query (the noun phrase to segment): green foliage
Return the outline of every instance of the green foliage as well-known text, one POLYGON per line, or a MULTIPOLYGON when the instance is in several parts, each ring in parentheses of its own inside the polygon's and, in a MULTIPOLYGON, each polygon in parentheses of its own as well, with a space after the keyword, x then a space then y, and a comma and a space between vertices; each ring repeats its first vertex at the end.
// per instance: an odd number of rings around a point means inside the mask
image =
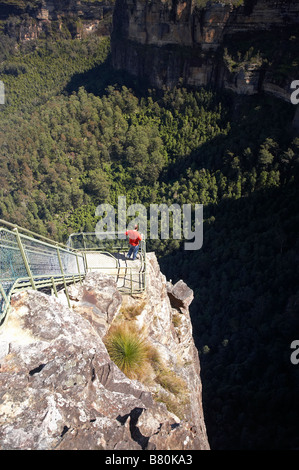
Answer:
POLYGON ((160 384, 163 388, 176 396, 180 395, 185 393, 187 389, 187 385, 185 381, 174 373, 175 372, 171 370, 166 368, 161 368, 157 374, 156 377, 156 382, 160 384))
POLYGON ((129 377, 136 377, 136 375, 144 366, 147 360, 147 345, 144 339, 140 338, 140 332, 135 328, 133 328, 131 324, 123 323, 110 328, 108 335, 105 339, 105 343, 108 352, 113 362, 129 377))
POLYGON ((291 81, 291 77, 296 78, 298 71, 298 48, 299 44, 298 27, 290 25, 288 28, 282 28, 278 30, 275 28, 265 31, 265 30, 235 34, 231 37, 227 36, 224 41, 223 50, 223 60, 230 72, 238 72, 242 69, 246 69, 248 65, 253 66, 257 69, 263 69, 263 73, 267 73, 273 83, 285 86, 291 81))
MULTIPOLYGON (((298 299, 298 269, 297 264, 299 141, 290 132, 294 106, 266 96, 238 97, 225 93, 215 93, 205 89, 139 90, 139 95, 109 66, 109 41, 94 37, 88 41, 67 40, 31 42, 15 50, 6 36, 7 48, 0 46, 1 78, 6 85, 8 101, 0 116, 0 217, 61 241, 66 241, 70 232, 95 230, 95 208, 103 201, 117 206, 118 195, 127 195, 127 204, 142 203, 148 208, 151 203, 204 204, 204 247, 197 252, 185 252, 180 240, 148 240, 148 250, 156 251, 164 273, 174 281, 184 279, 194 291, 195 298, 191 306, 194 336, 200 353, 205 417, 212 448, 296 448, 296 387, 288 385, 299 383, 293 367, 289 365, 288 349, 296 329, 296 307, 298 299), (279 421, 279 431, 274 431, 279 421)), ((245 38, 235 46, 228 44, 228 53, 235 62, 239 50, 241 61, 256 57, 259 51, 263 60, 268 60, 272 48, 270 39, 260 48, 260 40, 248 56, 245 38)), ((159 374, 159 360, 147 349, 147 366, 144 371, 159 374)), ((137 340, 128 348, 132 357, 144 358, 144 350, 137 340)), ((175 409, 176 404, 168 392, 158 396, 175 409)), ((117 354, 121 351, 119 335, 117 354)))
POLYGON ((120 317, 110 328, 104 339, 104 342, 110 357, 115 364, 130 378, 139 380, 140 382, 148 384, 152 388, 156 400, 165 403, 169 411, 173 412, 178 416, 183 419, 185 406, 189 401, 189 394, 186 382, 172 370, 165 366, 157 350, 137 327, 134 319, 140 312, 144 305, 144 303, 132 305, 124 305, 120 313, 120 317))
POLYGON ((205 418, 212 449, 270 449, 293 448, 296 444, 296 419, 292 411, 296 409, 296 385, 298 381, 298 371, 290 364, 289 347, 297 327, 298 278, 299 274, 297 265, 299 221, 297 207, 299 199, 298 182, 253 193, 245 198, 223 200, 219 205, 205 208, 204 240, 202 249, 196 253, 178 252, 167 256, 160 260, 163 271, 175 282, 182 278, 194 291, 195 298, 191 306, 191 314, 195 339, 200 356, 205 418), (280 433, 276 432, 275 425, 280 422, 280 433))
POLYGON ((220 3, 219 0, 195 0, 195 5, 200 8, 204 8, 208 6, 208 4, 218 3, 232 5, 236 7, 241 6, 244 4, 244 0, 222 0, 220 3))
POLYGON ((40 40, 21 45, 14 51, 0 67, 0 78, 5 85, 6 93, 6 103, 0 114, 9 115, 14 112, 28 114, 35 107, 46 102, 50 98, 62 92, 74 74, 79 74, 101 63, 106 59, 109 49, 109 40, 94 37, 90 40, 76 40, 44 41, 40 40))

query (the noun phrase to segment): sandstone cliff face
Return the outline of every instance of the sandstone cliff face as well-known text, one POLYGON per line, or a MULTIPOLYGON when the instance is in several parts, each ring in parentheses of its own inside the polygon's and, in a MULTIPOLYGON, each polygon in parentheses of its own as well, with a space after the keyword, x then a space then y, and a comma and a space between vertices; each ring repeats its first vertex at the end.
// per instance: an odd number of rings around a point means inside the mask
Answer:
POLYGON ((5 1, 0 2, 0 19, 6 23, 5 32, 11 36, 16 38, 20 41, 25 41, 39 38, 51 34, 66 34, 66 30, 74 38, 79 38, 86 37, 90 34, 110 35, 111 29, 111 21, 114 4, 113 0, 94 0, 81 2, 80 0, 41 0, 33 4, 26 4, 26 2, 21 2, 14 4, 9 4, 5 1), (17 22, 14 18, 18 18, 17 22))
POLYGON ((245 7, 236 8, 222 2, 209 4, 204 8, 198 8, 193 0, 155 0, 148 2, 137 0, 117 0, 115 5, 112 41, 113 64, 116 69, 123 69, 140 78, 148 81, 150 85, 160 88, 164 85, 172 87, 179 84, 194 86, 212 85, 229 89, 240 94, 253 94, 263 90, 278 97, 289 101, 291 80, 296 78, 291 71, 286 80, 275 81, 273 71, 258 60, 251 59, 246 61, 233 71, 229 69, 223 57, 223 51, 226 41, 233 43, 239 40, 238 34, 249 34, 282 30, 299 24, 299 3, 294 0, 283 1, 265 0, 245 1, 245 7))
POLYGON ((167 409, 166 405, 156 400, 154 387, 140 383, 125 376, 111 360, 103 343, 103 337, 117 318, 123 303, 140 302, 140 298, 127 297, 123 298, 117 290, 113 279, 99 273, 89 273, 82 286, 73 286, 70 290, 73 308, 68 308, 62 295, 59 299, 34 291, 29 291, 13 296, 12 309, 0 332, 0 448, 4 450, 17 449, 49 450, 86 449, 112 450, 171 449, 209 449, 202 409, 200 371, 197 353, 193 341, 188 308, 194 293, 181 281, 174 286, 165 281, 154 254, 148 254, 148 288, 143 300, 144 306, 137 319, 138 325, 147 331, 148 338, 163 357, 164 362, 179 376, 185 380, 188 389, 189 399, 184 406, 184 416, 179 417, 167 409), (173 315, 179 315, 181 321, 178 328, 174 326, 173 315))

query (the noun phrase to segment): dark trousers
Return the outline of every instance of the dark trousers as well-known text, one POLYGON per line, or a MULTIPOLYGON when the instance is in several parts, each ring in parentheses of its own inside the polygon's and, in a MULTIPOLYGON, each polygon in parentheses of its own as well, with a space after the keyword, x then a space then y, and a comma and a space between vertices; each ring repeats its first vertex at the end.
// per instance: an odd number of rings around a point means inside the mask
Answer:
POLYGON ((133 253, 133 260, 135 260, 139 250, 139 245, 135 246, 131 245, 129 250, 127 256, 130 258, 133 253))

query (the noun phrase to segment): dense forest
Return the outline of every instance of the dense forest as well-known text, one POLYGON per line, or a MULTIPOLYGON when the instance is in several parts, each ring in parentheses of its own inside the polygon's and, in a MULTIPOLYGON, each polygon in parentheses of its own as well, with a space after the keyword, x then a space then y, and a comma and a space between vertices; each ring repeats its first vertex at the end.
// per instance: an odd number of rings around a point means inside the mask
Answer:
POLYGON ((126 195, 128 204, 139 202, 148 207, 152 203, 204 204, 204 240, 202 250, 187 253, 179 240, 148 240, 148 250, 156 250, 164 274, 174 281, 183 278, 194 291, 195 297, 191 310, 195 340, 200 355, 204 411, 211 449, 293 449, 299 447, 297 427, 299 369, 290 362, 290 345, 298 330, 298 213, 299 139, 290 132, 295 107, 268 96, 236 97, 229 93, 202 89, 149 90, 130 77, 114 72, 110 66, 109 39, 97 37, 82 40, 66 38, 42 39, 18 45, 2 34, 0 53, 0 79, 5 83, 6 103, 0 107, 0 217, 65 243, 70 232, 94 230, 97 220, 94 209, 104 201, 117 206, 117 196, 126 195))

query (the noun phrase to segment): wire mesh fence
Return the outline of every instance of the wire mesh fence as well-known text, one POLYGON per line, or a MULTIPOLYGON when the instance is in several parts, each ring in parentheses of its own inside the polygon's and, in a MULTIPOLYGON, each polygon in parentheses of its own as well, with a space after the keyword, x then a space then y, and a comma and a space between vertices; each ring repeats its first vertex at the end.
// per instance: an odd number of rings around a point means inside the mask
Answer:
POLYGON ((85 268, 83 255, 79 254, 75 251, 61 246, 40 240, 19 232, 18 227, 12 230, 2 227, 0 229, 0 322, 5 315, 11 294, 16 286, 30 286, 34 288, 39 285, 47 286, 46 280, 48 280, 48 286, 59 279, 61 283, 67 278, 84 275, 85 268))
POLYGON ((57 296, 57 285, 64 286, 66 296, 70 305, 67 288, 67 283, 76 282, 85 276, 87 272, 96 270, 110 275, 115 278, 117 286, 123 293, 143 292, 146 284, 146 246, 144 241, 140 242, 138 262, 131 265, 126 256, 129 247, 127 238, 122 234, 115 232, 99 234, 94 232, 72 234, 65 246, 4 221, 0 219, 0 324, 4 321, 9 304, 11 295, 17 291, 31 287, 35 289, 51 288, 57 296))

